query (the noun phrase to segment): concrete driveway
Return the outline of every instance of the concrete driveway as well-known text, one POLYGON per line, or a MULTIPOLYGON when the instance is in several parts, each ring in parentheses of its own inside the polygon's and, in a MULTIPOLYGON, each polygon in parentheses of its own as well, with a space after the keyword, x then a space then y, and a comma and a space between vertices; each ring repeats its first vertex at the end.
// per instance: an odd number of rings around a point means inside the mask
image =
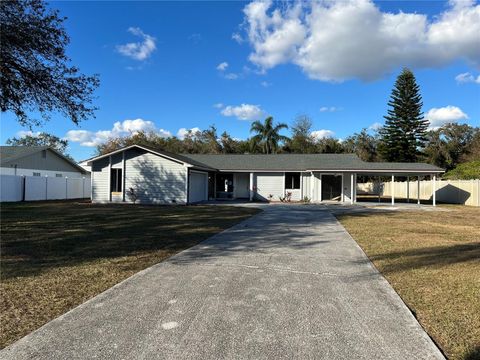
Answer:
POLYGON ((225 359, 443 359, 442 355, 389 284, 375 269, 355 242, 324 206, 268 206, 264 212, 166 261, 141 272, 46 325, 1 352, 0 358, 7 359, 225 359))

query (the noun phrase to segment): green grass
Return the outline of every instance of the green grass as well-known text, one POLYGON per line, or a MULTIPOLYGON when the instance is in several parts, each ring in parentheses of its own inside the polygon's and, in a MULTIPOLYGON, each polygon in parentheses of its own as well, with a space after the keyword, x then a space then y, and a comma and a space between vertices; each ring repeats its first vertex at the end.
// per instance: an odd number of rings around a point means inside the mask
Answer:
POLYGON ((9 203, 1 205, 1 285, 0 319, 1 323, 0 346, 4 347, 62 314, 137 272, 163 260, 257 213, 257 209, 234 207, 200 206, 149 206, 114 204, 105 205, 73 202, 39 202, 35 203, 9 203))
POLYGON ((480 209, 474 207, 458 206, 442 206, 446 211, 412 211, 348 214, 337 215, 340 221, 360 245, 379 270, 386 278, 414 313, 422 325, 447 355, 450 359, 480 360, 480 209))

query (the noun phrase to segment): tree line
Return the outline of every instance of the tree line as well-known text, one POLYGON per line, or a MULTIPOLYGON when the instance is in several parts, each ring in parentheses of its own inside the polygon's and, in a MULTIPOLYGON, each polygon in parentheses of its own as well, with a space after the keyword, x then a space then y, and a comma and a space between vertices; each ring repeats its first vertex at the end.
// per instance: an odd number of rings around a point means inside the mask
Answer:
MULTIPOLYGON (((256 121, 251 124, 251 137, 244 140, 236 139, 226 132, 219 134, 214 124, 204 131, 190 131, 182 138, 172 136, 166 138, 154 132, 137 132, 128 136, 112 138, 97 147, 96 154, 104 154, 134 144, 150 146, 173 153, 200 154, 264 154, 287 153, 305 154, 324 153, 354 153, 361 159, 368 162, 380 161, 395 162, 426 162, 451 171, 463 162, 462 171, 457 171, 455 177, 460 178, 480 177, 480 128, 464 124, 450 123, 436 129, 428 130, 428 120, 423 117, 420 89, 411 70, 404 69, 397 79, 388 105, 389 109, 385 119, 385 125, 372 133, 365 128, 342 140, 332 137, 317 138, 313 134, 313 121, 306 115, 298 115, 290 125, 283 123, 275 123, 273 117, 268 117, 263 121, 256 121), (281 133, 286 130, 290 130, 290 137, 281 133)), ((50 145, 65 154, 69 142, 52 135, 43 133, 38 136, 29 136, 7 140, 7 144, 28 146, 39 145, 50 145)))

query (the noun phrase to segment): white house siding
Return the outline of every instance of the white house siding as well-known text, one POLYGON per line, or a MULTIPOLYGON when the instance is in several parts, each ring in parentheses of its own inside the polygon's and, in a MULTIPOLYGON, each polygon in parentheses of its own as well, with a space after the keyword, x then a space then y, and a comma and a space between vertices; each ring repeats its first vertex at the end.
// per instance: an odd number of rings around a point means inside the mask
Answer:
POLYGON ((109 201, 110 182, 109 169, 109 159, 110 158, 106 157, 93 162, 91 175, 92 177, 92 201, 97 202, 105 202, 109 201))
POLYGON ((114 168, 123 168, 123 153, 118 153, 111 156, 111 167, 114 168))
MULTIPOLYGON (((167 204, 178 203, 182 204, 186 203, 187 168, 181 163, 176 162, 142 150, 131 149, 126 151, 125 156, 126 165, 125 176, 125 190, 132 188, 135 190, 138 196, 138 202, 145 203, 152 203, 167 204)), ((126 195, 126 201, 130 200, 126 195)))
POLYGON ((255 173, 254 181, 256 188, 256 192, 255 197, 260 200, 268 200, 270 194, 273 195, 273 200, 279 201, 279 196, 284 196, 285 191, 284 188, 284 172, 280 173, 255 173))

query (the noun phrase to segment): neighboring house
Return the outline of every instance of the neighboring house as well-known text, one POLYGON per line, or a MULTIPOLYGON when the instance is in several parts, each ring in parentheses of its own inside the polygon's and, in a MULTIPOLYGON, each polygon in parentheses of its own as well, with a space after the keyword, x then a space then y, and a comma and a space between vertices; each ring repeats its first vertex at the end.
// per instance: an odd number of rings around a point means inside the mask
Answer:
POLYGON ((89 177, 89 173, 74 162, 48 146, 35 146, 31 147, 23 146, 0 146, 0 175, 7 175, 32 176, 44 176, 62 178, 60 177, 76 178, 89 177))
POLYGON ((92 201, 97 202, 129 202, 133 200, 129 195, 132 189, 140 203, 177 204, 195 203, 211 199, 222 199, 277 200, 289 192, 293 201, 307 197, 314 202, 332 200, 355 203, 357 175, 384 176, 410 176, 431 176, 433 182, 443 170, 435 166, 421 163, 369 163, 361 160, 354 154, 320 154, 230 155, 172 154, 145 146, 133 145, 87 160, 86 165, 91 165, 92 187, 92 201))

